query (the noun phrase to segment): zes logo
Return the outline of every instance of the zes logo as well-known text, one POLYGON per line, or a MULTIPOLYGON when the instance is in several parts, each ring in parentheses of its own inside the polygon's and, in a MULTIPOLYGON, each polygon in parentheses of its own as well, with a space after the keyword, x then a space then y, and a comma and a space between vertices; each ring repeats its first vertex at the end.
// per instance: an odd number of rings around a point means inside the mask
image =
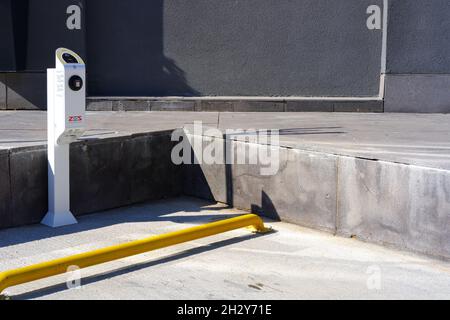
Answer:
POLYGON ((69 116, 68 120, 70 123, 81 122, 82 122, 83 118, 82 120, 82 116, 69 116))

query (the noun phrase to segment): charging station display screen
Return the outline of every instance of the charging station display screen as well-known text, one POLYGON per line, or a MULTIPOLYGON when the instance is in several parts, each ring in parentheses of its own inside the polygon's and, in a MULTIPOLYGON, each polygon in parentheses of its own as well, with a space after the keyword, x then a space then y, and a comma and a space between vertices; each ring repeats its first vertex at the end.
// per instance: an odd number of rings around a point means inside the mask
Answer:
POLYGON ((76 58, 70 54, 68 53, 63 53, 62 56, 63 59, 66 63, 71 64, 77 64, 78 62, 76 58))

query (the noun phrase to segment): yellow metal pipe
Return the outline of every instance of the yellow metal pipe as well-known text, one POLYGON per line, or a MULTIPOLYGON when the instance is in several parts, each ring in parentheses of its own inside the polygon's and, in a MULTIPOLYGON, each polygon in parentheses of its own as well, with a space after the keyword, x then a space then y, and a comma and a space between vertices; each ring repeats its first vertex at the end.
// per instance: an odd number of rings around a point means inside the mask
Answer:
POLYGON ((108 247, 80 254, 74 255, 45 262, 4 272, 0 272, 0 293, 6 288, 60 274, 65 273, 69 267, 75 266, 81 269, 91 266, 162 248, 194 240, 245 227, 251 227, 253 232, 264 232, 269 231, 265 227, 261 218, 253 214, 245 215, 220 221, 214 222, 169 233, 154 236, 144 239, 108 247))

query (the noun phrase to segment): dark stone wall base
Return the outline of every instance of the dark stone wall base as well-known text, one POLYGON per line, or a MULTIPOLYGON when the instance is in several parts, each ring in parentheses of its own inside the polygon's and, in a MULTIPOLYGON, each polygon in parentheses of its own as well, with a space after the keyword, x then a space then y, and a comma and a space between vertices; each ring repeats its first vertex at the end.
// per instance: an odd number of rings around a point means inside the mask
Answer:
MULTIPOLYGON (((170 156, 174 144, 171 140, 171 130, 157 133, 136 135, 125 137, 78 142, 71 145, 70 160, 71 190, 71 209, 75 216, 119 207, 141 202, 177 196, 182 193, 182 172, 181 167, 173 165, 170 156)), ((37 146, 0 151, 0 228, 14 227, 28 224, 39 223, 48 210, 47 171, 47 146, 37 146)))
POLYGON ((421 74, 399 74, 395 75, 386 75, 386 83, 385 112, 425 113, 450 113, 450 74, 433 75, 421 74))
POLYGON ((87 103, 87 111, 186 111, 209 112, 383 112, 384 108, 383 101, 379 100, 364 100, 360 101, 348 100, 276 100, 272 101, 258 100, 210 100, 202 99, 197 100, 194 98, 186 100, 170 100, 166 99, 162 100, 157 100, 144 97, 140 98, 109 99, 105 98, 88 98, 87 103))

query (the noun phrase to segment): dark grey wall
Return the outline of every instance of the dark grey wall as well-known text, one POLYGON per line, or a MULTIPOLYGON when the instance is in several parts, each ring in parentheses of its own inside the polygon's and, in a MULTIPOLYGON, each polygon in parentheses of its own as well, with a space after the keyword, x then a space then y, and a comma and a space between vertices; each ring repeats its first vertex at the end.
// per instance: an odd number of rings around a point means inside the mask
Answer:
POLYGON ((0 0, 0 59, 0 70, 4 71, 15 70, 15 49, 13 43, 14 34, 13 31, 12 22, 11 5, 10 0, 0 0))
POLYGON ((25 68, 25 63, 27 35, 28 0, 0 0, 0 71, 13 71, 20 70, 25 68))
POLYGON ((380 4, 382 1, 349 0, 345 1, 325 0, 308 0, 300 1, 278 0, 243 0, 239 1, 203 0, 192 2, 180 0, 170 0, 165 2, 164 11, 164 42, 165 54, 184 70, 191 86, 206 95, 262 95, 337 96, 374 96, 378 94, 381 54, 381 31, 369 31, 366 27, 366 9, 371 4, 380 4))
POLYGON ((7 71, 8 73, 0 73, 0 109, 46 109, 46 69, 55 66, 55 50, 60 47, 70 48, 78 52, 82 57, 86 59, 85 40, 85 25, 84 16, 85 0, 0 0, 0 72, 7 71), (66 26, 67 15, 66 11, 68 6, 73 4, 81 6, 81 30, 69 30, 66 26))
POLYGON ((450 0, 429 0, 425 1, 409 0, 389 0, 389 13, 386 86, 385 103, 385 112, 416 112, 420 113, 427 112, 450 113, 450 0))
MULTIPOLYGON (((176 0, 89 0, 21 0, 28 8, 8 12, 14 21, 26 20, 25 36, 10 32, 15 40, 25 41, 25 48, 11 53, 21 52, 25 71, 42 72, 53 65, 53 52, 57 47, 64 46, 75 50, 87 60, 88 94, 92 96, 277 96, 374 96, 378 95, 381 51, 381 30, 369 31, 366 26, 366 8, 372 4, 382 5, 382 0, 198 0, 194 1, 176 0), (67 30, 65 24, 67 17, 65 10, 70 3, 82 6, 82 30, 67 30)), ((12 79, 7 78, 8 86, 17 85, 10 90, 18 96, 25 95, 23 102, 26 106, 41 105, 45 92, 35 99, 27 79, 40 79, 45 86, 45 76, 19 75, 12 79)), ((20 108, 20 99, 10 107, 20 108)))
MULTIPOLYGON (((383 0, 151 0, 0 0, 0 71, 21 71, 17 73, 0 74, 0 109, 45 108, 45 69, 53 65, 53 51, 60 46, 66 46, 79 52, 88 62, 88 94, 92 96, 358 96, 378 96, 381 59, 382 30, 368 30, 366 26, 366 8, 374 3, 382 7, 383 0), (82 8, 82 30, 69 30, 65 27, 66 9, 69 4, 79 4, 82 8)), ((450 94, 448 88, 450 81, 450 2, 446 0, 389 0, 389 14, 385 111, 450 112, 450 94)))
POLYGON ((366 8, 372 4, 382 4, 382 0, 348 0, 344 1, 326 0, 198 0, 194 1, 176 0, 155 1, 137 0, 91 0, 88 4, 88 55, 89 91, 91 95, 133 95, 156 96, 178 95, 187 96, 205 95, 324 96, 374 96, 378 94, 381 53, 381 31, 369 31, 366 26, 366 8))
MULTIPOLYGON (((168 91, 168 87, 176 87, 180 90, 182 82, 182 76, 166 60, 163 54, 163 35, 162 22, 163 0, 130 0, 126 1, 116 0, 90 0, 87 5, 87 25, 88 31, 87 35, 88 63, 87 68, 89 85, 88 90, 90 95, 128 96, 139 95, 149 95, 162 94, 168 91)), ((187 89, 180 91, 192 92, 187 89)))
POLYGON ((66 10, 68 6, 74 4, 79 5, 82 9, 81 18, 85 19, 83 11, 85 0, 0 0, 0 45, 0 71, 24 71, 43 72, 54 65, 54 53, 57 48, 62 47, 74 48, 81 56, 85 58, 85 30, 83 21, 81 30, 68 30, 66 26, 67 15, 66 10))
POLYGON ((443 74, 450 73, 450 0, 428 0, 424 1, 412 0, 390 0, 389 15, 388 49, 387 54, 388 61, 387 65, 389 73, 426 73, 443 74))
POLYGON ((36 71, 44 71, 48 68, 54 67, 55 61, 55 50, 60 47, 65 47, 74 50, 84 59, 86 59, 85 48, 85 23, 84 19, 85 15, 85 0, 29 0, 28 36, 27 47, 26 69, 36 71), (67 29, 66 24, 67 17, 66 10, 68 6, 73 4, 79 6, 82 10, 81 14, 82 22, 82 30, 71 30, 67 29))

